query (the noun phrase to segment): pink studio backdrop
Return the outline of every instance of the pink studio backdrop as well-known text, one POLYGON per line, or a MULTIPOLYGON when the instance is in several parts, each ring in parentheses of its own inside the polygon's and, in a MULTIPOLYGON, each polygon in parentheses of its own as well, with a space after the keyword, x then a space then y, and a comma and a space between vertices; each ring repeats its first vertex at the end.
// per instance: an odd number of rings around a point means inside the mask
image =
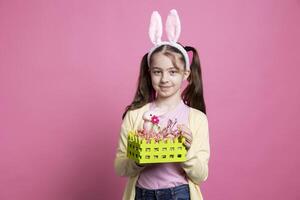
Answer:
POLYGON ((176 8, 181 16, 182 30, 180 41, 184 44, 194 46, 199 50, 203 71, 205 95, 210 128, 211 149, 210 172, 208 180, 201 186, 205 200, 246 200, 259 199, 266 200, 283 199, 296 200, 300 199, 299 187, 300 183, 299 139, 300 93, 299 87, 300 47, 300 0, 208 1, 114 1, 74 1, 2 0, 0 4, 0 185, 0 200, 80 200, 121 199, 126 179, 114 175, 113 163, 121 121, 121 116, 125 107, 132 99, 135 90, 140 59, 151 46, 147 33, 151 12, 156 9, 160 12, 164 21, 170 9, 176 8))

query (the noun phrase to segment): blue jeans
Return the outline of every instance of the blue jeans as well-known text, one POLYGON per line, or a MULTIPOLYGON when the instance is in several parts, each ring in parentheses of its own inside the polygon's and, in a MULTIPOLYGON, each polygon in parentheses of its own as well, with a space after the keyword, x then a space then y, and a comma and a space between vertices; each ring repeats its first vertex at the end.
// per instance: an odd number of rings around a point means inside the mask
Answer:
POLYGON ((170 188, 161 189, 151 190, 140 188, 136 186, 136 189, 135 200, 190 200, 190 197, 189 188, 188 184, 183 184, 185 185, 182 185, 170 188))

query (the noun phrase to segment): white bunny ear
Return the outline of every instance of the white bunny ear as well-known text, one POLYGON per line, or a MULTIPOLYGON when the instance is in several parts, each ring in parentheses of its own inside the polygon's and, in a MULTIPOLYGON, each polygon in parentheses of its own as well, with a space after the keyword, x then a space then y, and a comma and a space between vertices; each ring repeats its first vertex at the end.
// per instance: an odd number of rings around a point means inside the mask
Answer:
POLYGON ((150 24, 149 29, 149 35, 152 42, 152 43, 156 45, 157 44, 161 43, 162 31, 162 20, 160 14, 156 11, 154 11, 151 16, 150 24))
POLYGON ((176 10, 174 9, 172 9, 169 14, 167 18, 166 25, 166 31, 168 39, 171 42, 177 42, 179 38, 181 30, 181 26, 179 17, 176 10))

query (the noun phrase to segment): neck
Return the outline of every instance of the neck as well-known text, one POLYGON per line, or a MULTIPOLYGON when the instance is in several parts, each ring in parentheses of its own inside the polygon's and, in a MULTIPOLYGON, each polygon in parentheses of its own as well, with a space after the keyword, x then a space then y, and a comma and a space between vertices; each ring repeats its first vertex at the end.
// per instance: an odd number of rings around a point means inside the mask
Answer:
POLYGON ((159 95, 155 101, 155 103, 158 108, 164 108, 168 110, 172 110, 174 108, 182 101, 181 96, 179 91, 178 93, 177 93, 172 96, 166 98, 162 97, 159 97, 159 95))

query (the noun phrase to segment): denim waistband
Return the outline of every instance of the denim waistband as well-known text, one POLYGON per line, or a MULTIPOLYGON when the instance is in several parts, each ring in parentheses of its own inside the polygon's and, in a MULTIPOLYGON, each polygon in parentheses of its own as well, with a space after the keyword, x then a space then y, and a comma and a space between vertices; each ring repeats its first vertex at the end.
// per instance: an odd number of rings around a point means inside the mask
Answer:
POLYGON ((182 184, 184 185, 180 185, 175 187, 159 189, 147 189, 141 188, 137 186, 136 187, 136 192, 138 192, 144 194, 146 193, 151 194, 156 194, 162 192, 168 192, 174 194, 172 193, 177 193, 177 192, 182 190, 183 189, 188 189, 189 191, 189 185, 187 184, 182 184))

